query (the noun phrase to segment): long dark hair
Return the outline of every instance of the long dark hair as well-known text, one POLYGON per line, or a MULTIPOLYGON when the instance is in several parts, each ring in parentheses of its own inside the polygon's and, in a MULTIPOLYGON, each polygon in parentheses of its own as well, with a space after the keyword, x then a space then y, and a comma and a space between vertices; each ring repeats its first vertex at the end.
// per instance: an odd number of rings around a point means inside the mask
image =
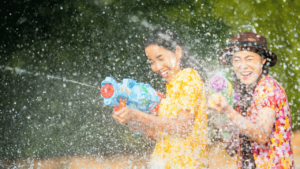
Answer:
POLYGON ((164 48, 173 52, 176 52, 176 47, 179 46, 181 47, 183 55, 182 56, 180 60, 180 69, 191 68, 197 71, 201 78, 202 78, 203 82, 205 82, 206 76, 205 71, 204 73, 203 68, 195 57, 189 55, 188 49, 186 47, 182 41, 177 34, 173 31, 167 28, 158 28, 153 31, 146 37, 142 48, 145 53, 145 48, 151 45, 156 45, 164 48))
MULTIPOLYGON (((253 93, 259 81, 269 73, 269 69, 270 61, 268 57, 266 62, 263 66, 263 70, 261 75, 259 76, 255 82, 251 84, 246 86, 246 85, 242 83, 235 73, 234 71, 233 73, 234 89, 236 93, 237 93, 239 97, 239 102, 238 100, 237 105, 239 109, 242 116, 247 117, 247 112, 251 113, 249 111, 251 107, 252 97, 253 99, 253 93)), ((240 145, 241 151, 243 158, 242 164, 242 168, 251 168, 255 169, 256 168, 255 161, 253 155, 251 143, 251 141, 246 135, 242 134, 241 133, 239 137, 242 139, 242 144, 240 145)), ((260 56, 262 60, 266 58, 259 50, 255 51, 252 52, 254 52, 260 55, 260 56)))

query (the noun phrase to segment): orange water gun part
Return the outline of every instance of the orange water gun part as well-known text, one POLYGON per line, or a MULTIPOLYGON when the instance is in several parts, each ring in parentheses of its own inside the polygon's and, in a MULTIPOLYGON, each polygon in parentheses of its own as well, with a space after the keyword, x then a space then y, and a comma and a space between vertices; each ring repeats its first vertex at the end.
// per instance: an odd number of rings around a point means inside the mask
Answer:
POLYGON ((120 97, 119 101, 120 105, 118 106, 114 106, 114 110, 116 111, 120 110, 124 107, 126 107, 126 100, 122 100, 120 97))
MULTIPOLYGON (((155 108, 149 112, 152 114, 157 115, 158 115, 159 105, 161 104, 157 104, 155 108)), ((157 93, 160 98, 160 100, 167 98, 166 97, 163 93, 157 92, 157 93)))

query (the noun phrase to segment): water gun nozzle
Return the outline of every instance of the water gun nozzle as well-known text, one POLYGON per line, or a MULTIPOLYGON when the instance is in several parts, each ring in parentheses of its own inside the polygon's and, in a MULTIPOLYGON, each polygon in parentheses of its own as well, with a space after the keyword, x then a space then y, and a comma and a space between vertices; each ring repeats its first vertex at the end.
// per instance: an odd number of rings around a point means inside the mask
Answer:
POLYGON ((109 98, 113 96, 114 92, 114 87, 110 84, 106 84, 102 86, 101 91, 101 95, 105 98, 109 98))

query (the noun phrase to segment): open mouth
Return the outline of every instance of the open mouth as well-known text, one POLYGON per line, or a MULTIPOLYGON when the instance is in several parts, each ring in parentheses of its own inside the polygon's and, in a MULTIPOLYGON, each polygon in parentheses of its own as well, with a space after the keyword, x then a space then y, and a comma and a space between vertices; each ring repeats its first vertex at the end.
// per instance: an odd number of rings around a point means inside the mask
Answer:
POLYGON ((168 70, 160 72, 160 74, 163 78, 167 78, 170 72, 171 71, 168 70))
POLYGON ((240 73, 242 76, 242 78, 246 79, 250 77, 252 74, 252 72, 244 72, 240 73))

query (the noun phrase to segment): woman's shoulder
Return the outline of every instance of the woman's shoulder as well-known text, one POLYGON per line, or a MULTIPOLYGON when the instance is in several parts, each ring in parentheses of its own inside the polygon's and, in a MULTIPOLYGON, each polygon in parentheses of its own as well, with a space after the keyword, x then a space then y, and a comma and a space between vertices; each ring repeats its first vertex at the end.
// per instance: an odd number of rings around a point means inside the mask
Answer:
POLYGON ((269 75, 268 75, 261 79, 261 80, 258 85, 256 89, 256 92, 261 94, 264 95, 263 93, 270 93, 267 95, 274 96, 278 96, 275 98, 278 99, 277 97, 279 97, 285 100, 286 98, 286 94, 284 89, 280 84, 279 82, 269 75))
POLYGON ((184 87, 186 90, 186 87, 191 87, 195 89, 199 89, 203 88, 204 83, 203 82, 198 74, 194 69, 189 68, 181 70, 178 74, 177 74, 175 79, 170 83, 171 86, 175 86, 183 89, 184 87))
POLYGON ((196 81, 202 82, 202 80, 200 76, 197 72, 197 71, 191 68, 187 68, 185 69, 184 69, 180 71, 180 75, 178 79, 181 80, 196 81))
POLYGON ((259 87, 263 87, 267 89, 277 89, 284 90, 282 86, 281 86, 279 82, 269 75, 266 76, 262 79, 261 80, 258 85, 259 87))

